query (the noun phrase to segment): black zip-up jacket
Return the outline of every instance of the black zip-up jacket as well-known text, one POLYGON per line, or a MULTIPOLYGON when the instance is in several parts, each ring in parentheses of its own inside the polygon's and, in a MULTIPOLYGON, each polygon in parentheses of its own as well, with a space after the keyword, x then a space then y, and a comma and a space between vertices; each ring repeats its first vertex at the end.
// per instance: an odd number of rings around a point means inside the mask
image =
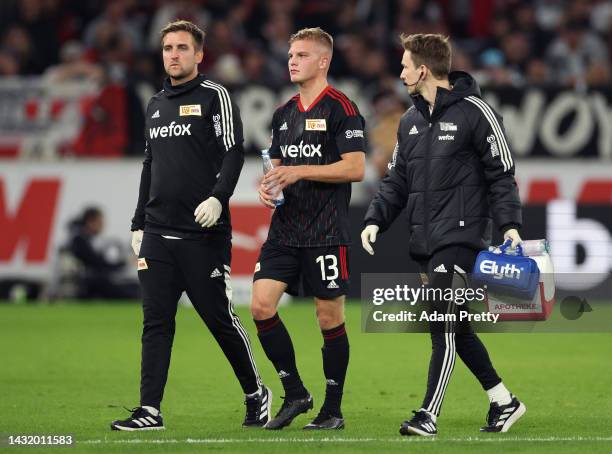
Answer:
POLYGON ((448 75, 452 90, 438 88, 433 110, 430 115, 429 106, 421 95, 412 96, 414 105, 407 110, 400 120, 396 148, 389 169, 367 211, 364 225, 377 225, 383 233, 405 207, 410 232, 409 253, 416 258, 427 258, 438 250, 450 245, 462 245, 476 249, 484 249, 491 244, 492 220, 503 231, 509 228, 519 228, 522 222, 521 206, 514 175, 515 167, 505 134, 501 118, 481 97, 478 85, 468 73, 454 71, 448 75))
POLYGON ((224 87, 207 79, 199 74, 194 80, 173 87, 168 79, 164 83, 164 89, 151 98, 146 111, 145 124, 145 156, 141 177, 138 201, 131 229, 183 238, 201 238, 211 234, 231 237, 231 227, 228 203, 238 180, 244 160, 242 123, 239 110, 224 87), (197 206, 211 196, 215 197, 222 203, 222 213, 216 225, 208 229, 203 228, 195 221, 194 212, 197 206))

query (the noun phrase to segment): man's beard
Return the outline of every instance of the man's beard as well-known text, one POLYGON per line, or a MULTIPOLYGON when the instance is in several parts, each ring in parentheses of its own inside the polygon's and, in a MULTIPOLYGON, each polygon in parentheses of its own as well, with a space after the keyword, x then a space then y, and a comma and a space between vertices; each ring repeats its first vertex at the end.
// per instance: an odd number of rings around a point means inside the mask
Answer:
POLYGON ((184 78, 190 75, 191 73, 191 71, 183 70, 178 73, 172 74, 168 74, 169 77, 174 80, 179 80, 184 78))
POLYGON ((408 90, 407 90, 410 96, 415 96, 421 94, 421 90, 418 84, 416 86, 412 87, 408 87, 408 90))

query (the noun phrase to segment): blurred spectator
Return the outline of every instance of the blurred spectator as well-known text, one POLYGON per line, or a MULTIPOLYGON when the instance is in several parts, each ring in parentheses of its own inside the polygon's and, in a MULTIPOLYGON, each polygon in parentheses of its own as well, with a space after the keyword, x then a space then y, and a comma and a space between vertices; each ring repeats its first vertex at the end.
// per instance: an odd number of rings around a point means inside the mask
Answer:
POLYGON ((98 48, 103 47, 109 40, 113 39, 117 42, 128 42, 131 48, 135 50, 140 50, 143 46, 143 32, 140 22, 129 14, 134 2, 131 0, 108 0, 105 4, 106 6, 102 14, 100 15, 88 25, 84 32, 84 40, 87 45, 91 47, 98 48))
POLYGON ((545 30, 553 30, 557 28, 561 22, 563 17, 565 2, 557 0, 540 0, 536 2, 536 16, 538 24, 545 30))
POLYGON ((481 54, 479 59, 482 70, 475 73, 474 75, 480 86, 493 85, 510 85, 512 81, 511 73, 505 68, 505 59, 501 50, 495 49, 488 49, 481 54))
POLYGON ((20 69, 18 60, 14 54, 9 51, 4 49, 0 49, 0 76, 16 76, 20 74, 20 69))
MULTIPOLYGON (((298 8, 301 4, 303 8, 300 14, 306 17, 312 14, 313 11, 320 11, 320 8, 326 8, 326 3, 331 3, 328 1, 310 1, 307 5, 305 2, 297 0, 269 0, 264 3, 268 16, 276 14, 292 17, 296 15, 298 8)), ((302 25, 305 26, 313 26, 311 25, 302 25)), ((328 11, 332 11, 332 9, 328 9, 328 11)), ((311 15, 310 19, 312 19, 311 15)))
POLYGON ((549 83, 551 76, 548 65, 546 64, 544 60, 538 59, 534 59, 529 62, 527 68, 526 74, 527 80, 528 85, 536 85, 543 86, 549 83))
POLYGON ((104 217, 102 211, 96 207, 90 207, 85 209, 82 215, 70 224, 70 237, 66 250, 75 258, 79 265, 79 272, 77 276, 77 297, 81 299, 107 298, 116 299, 138 297, 138 285, 134 282, 122 282, 117 276, 117 272, 125 268, 126 262, 121 256, 121 252, 116 250, 116 245, 105 250, 100 250, 95 241, 104 229, 104 217))
POLYGON ((264 36, 267 41, 267 51, 272 62, 279 67, 287 68, 288 54, 289 47, 288 42, 290 36, 296 32, 293 21, 290 15, 286 13, 273 13, 264 26, 264 36))
POLYGON ((585 76, 586 85, 596 87, 601 87, 610 83, 611 78, 610 69, 609 65, 604 61, 597 61, 589 66, 585 76))
POLYGON ((371 49, 365 53, 362 58, 362 69, 361 73, 363 82, 362 91, 368 98, 371 98, 378 89, 380 81, 388 74, 387 61, 384 54, 379 49, 371 49))
POLYGON ((535 6, 529 2, 522 2, 514 11, 514 21, 516 29, 522 33, 526 38, 527 44, 530 50, 532 57, 542 58, 546 50, 546 46, 552 39, 551 33, 542 28, 537 20, 535 6))
POLYGON ((394 31, 395 36, 401 32, 418 33, 443 33, 447 30, 441 19, 441 11, 437 2, 428 2, 421 0, 397 0, 397 11, 393 12, 393 17, 395 18, 394 31))
POLYGON ((491 0, 457 0, 453 1, 445 1, 439 2, 444 5, 446 19, 450 27, 450 32, 454 39, 460 39, 469 36, 473 38, 481 38, 486 37, 489 33, 492 20, 495 10, 495 2, 491 0))
POLYGON ((592 28, 603 35, 609 34, 612 29, 612 2, 609 0, 596 0, 592 6, 590 13, 590 21, 592 28))
POLYGON ((287 81, 287 68, 286 64, 282 66, 273 60, 269 59, 266 53, 262 47, 254 43, 248 48, 246 53, 242 60, 242 73, 244 77, 243 83, 258 84, 280 88, 281 85, 287 81))
POLYGON ((58 22, 60 15, 58 1, 20 0, 18 3, 18 22, 23 28, 29 36, 37 66, 41 70, 57 61, 59 45, 58 36, 58 22))
POLYGON ((479 41, 479 45, 474 45, 475 50, 501 49, 503 40, 512 30, 512 24, 509 17, 503 14, 498 14, 494 16, 490 26, 490 34, 485 38, 479 41))
POLYGON ((240 58, 236 55, 232 53, 227 53, 217 57, 215 64, 210 73, 212 77, 224 85, 233 86, 238 85, 245 81, 243 71, 241 65, 240 58))
POLYGON ((588 24, 582 21, 569 20, 562 27, 559 35, 551 44, 547 52, 547 60, 557 83, 570 86, 583 86, 586 82, 585 76, 591 66, 595 64, 608 66, 608 52, 602 40, 596 35, 588 30, 588 24))
POLYGON ((459 46, 454 44, 452 48, 452 56, 451 71, 458 70, 465 71, 469 73, 473 72, 473 64, 471 59, 469 55, 459 46))
POLYGON ((224 73, 224 77, 220 82, 230 84, 238 82, 240 77, 240 63, 239 58, 243 50, 238 38, 233 32, 228 21, 220 19, 213 22, 208 30, 205 43, 204 58, 200 66, 201 72, 224 73), (216 68, 217 63, 224 67, 216 68))
POLYGON ((507 34, 502 43, 502 51, 505 56, 505 68, 509 75, 509 80, 512 85, 517 86, 522 86, 525 82, 525 74, 530 56, 530 49, 527 37, 524 33, 517 31, 507 34))
POLYGON ((285 14, 291 15, 297 20, 296 27, 299 29, 305 27, 319 26, 332 34, 338 31, 335 27, 337 16, 342 15, 341 10, 348 9, 352 9, 352 4, 351 0, 310 0, 309 2, 299 1, 284 2, 283 0, 273 0, 268 8, 270 12, 283 9, 285 14))
POLYGON ((5 32, 2 41, 1 48, 6 51, 10 52, 16 58, 19 68, 20 74, 30 75, 42 72, 44 66, 37 59, 31 38, 26 29, 19 25, 11 25, 5 32))
POLYGON ((103 76, 103 69, 97 64, 89 62, 85 57, 85 51, 83 46, 80 42, 74 41, 69 41, 63 45, 60 54, 60 63, 50 67, 45 71, 44 76, 52 83, 84 80, 96 83, 101 83, 103 76))
MULTIPOLYGON (((364 15, 367 14, 362 5, 364 2, 359 2, 356 0, 349 0, 342 2, 341 6, 336 9, 335 22, 333 26, 335 30, 346 30, 355 29, 358 27, 367 25, 364 15)), ((385 4, 380 6, 386 6, 385 4)))
POLYGON ((148 49, 154 52, 159 50, 161 45, 160 40, 160 30, 169 22, 179 19, 191 21, 207 33, 210 20, 210 16, 207 11, 203 8, 200 1, 190 0, 177 0, 173 1, 159 0, 156 1, 157 7, 153 15, 149 28, 147 43, 148 49))
POLYGON ((110 81, 105 80, 99 94, 93 99, 86 99, 83 103, 83 125, 78 136, 69 151, 70 155, 82 157, 96 157, 101 158, 122 157, 128 149, 129 139, 128 94, 124 86, 110 81))
POLYGON ((357 33, 345 34, 339 39, 335 41, 336 52, 339 51, 343 66, 338 75, 355 78, 363 82, 363 77, 362 73, 363 69, 363 59, 368 51, 368 45, 365 37, 357 33))
POLYGON ((144 32, 143 18, 135 12, 135 0, 109 0, 105 5, 103 12, 88 25, 84 32, 84 42, 89 48, 95 60, 104 66, 108 79, 116 83, 124 83, 129 76, 131 66, 137 54, 143 50, 144 32))
POLYGON ((567 22, 572 22, 585 24, 588 28, 588 23, 591 16, 592 0, 570 0, 564 9, 564 14, 563 19, 567 22))
POLYGON ((233 6, 224 17, 232 31, 235 40, 243 45, 249 41, 249 35, 246 24, 250 21, 250 18, 255 9, 255 2, 248 0, 243 0, 233 6))
POLYGON ((99 23, 95 30, 95 34, 92 37, 92 49, 96 61, 105 66, 107 72, 110 78, 116 81, 123 81, 128 73, 128 66, 132 59, 133 53, 133 48, 129 36, 124 34, 113 24, 109 22, 99 23))

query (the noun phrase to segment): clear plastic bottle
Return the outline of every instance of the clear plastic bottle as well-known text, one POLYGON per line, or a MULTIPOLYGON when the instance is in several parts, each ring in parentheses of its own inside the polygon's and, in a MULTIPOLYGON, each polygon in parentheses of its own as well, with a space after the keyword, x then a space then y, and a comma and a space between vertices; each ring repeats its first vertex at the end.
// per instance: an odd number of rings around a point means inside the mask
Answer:
MULTIPOLYGON (((274 166, 268 152, 268 148, 261 151, 263 163, 263 171, 264 175, 266 174, 274 168, 274 166)), ((284 196, 282 190, 276 193, 274 203, 276 207, 283 205, 285 201, 284 196)))
MULTIPOLYGON (((520 250, 523 256, 535 256, 550 255, 550 247, 548 241, 545 239, 538 240, 523 240, 520 244, 520 250)), ((507 255, 518 255, 519 253, 518 248, 514 249, 507 247, 504 252, 507 255)), ((490 246, 488 249, 490 252, 501 253, 502 251, 499 246, 490 246)))
POLYGON ((524 256, 533 256, 550 255, 550 249, 548 241, 545 239, 538 240, 525 240, 521 242, 524 256))

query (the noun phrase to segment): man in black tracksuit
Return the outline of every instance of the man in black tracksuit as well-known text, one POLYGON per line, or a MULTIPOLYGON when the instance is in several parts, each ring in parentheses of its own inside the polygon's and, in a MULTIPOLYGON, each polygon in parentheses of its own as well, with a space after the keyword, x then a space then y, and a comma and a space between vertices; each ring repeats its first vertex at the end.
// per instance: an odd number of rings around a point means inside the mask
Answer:
POLYGON ((187 21, 177 21, 167 25, 162 31, 164 65, 168 76, 163 89, 150 100, 146 112, 146 146, 137 207, 132 223, 134 253, 138 255, 138 273, 143 291, 144 324, 142 338, 141 390, 140 407, 134 409, 131 418, 111 423, 112 430, 148 430, 164 428, 160 407, 168 371, 175 328, 175 317, 179 296, 185 291, 199 314, 221 347, 232 367, 246 396, 247 412, 243 426, 262 426, 268 421, 271 397, 268 388, 262 385, 254 360, 247 334, 233 310, 230 277, 231 245, 231 228, 228 201, 234 190, 243 164, 242 125, 239 112, 225 88, 197 73, 197 64, 202 60, 204 32, 187 21))
MULTIPOLYGON (((515 246, 521 241, 517 230, 521 224, 521 207, 514 175, 514 165, 500 117, 480 96, 480 90, 472 77, 463 72, 450 72, 450 47, 447 39, 439 35, 401 35, 405 51, 402 61, 403 69, 400 77, 408 88, 414 103, 401 118, 392 162, 366 214, 362 240, 364 248, 373 255, 372 245, 378 232, 384 232, 404 208, 410 228, 409 252, 427 276, 430 287, 444 289, 452 288, 454 275, 471 272, 478 252, 490 246, 493 222, 515 246)), ((400 433, 404 435, 435 435, 437 431, 436 421, 453 368, 456 352, 487 391, 490 403, 487 425, 480 430, 490 432, 505 432, 525 413, 526 407, 508 391, 494 369, 486 349, 467 322, 431 322, 430 327, 433 350, 430 362, 427 390, 422 406, 412 419, 401 424, 400 433)), ((431 302, 437 312, 457 313, 457 307, 452 300, 431 302)))

